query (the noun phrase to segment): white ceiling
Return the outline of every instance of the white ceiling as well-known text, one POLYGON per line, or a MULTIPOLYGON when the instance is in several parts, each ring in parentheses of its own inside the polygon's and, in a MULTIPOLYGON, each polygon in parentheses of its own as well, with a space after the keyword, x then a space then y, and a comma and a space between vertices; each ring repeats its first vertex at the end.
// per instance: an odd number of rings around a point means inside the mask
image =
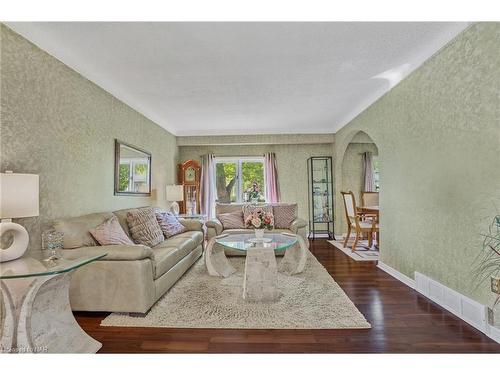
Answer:
POLYGON ((293 133, 334 133, 421 64, 466 27, 467 23, 252 23, 53 23, 7 23, 11 28, 166 129, 178 135, 293 133))

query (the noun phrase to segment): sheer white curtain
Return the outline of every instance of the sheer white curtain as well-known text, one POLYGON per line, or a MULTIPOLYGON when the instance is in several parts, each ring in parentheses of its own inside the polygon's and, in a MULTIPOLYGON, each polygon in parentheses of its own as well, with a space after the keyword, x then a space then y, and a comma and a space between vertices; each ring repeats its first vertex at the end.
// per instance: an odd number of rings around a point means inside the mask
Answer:
POLYGON ((368 152, 364 152, 366 153, 363 153, 363 171, 364 169, 363 178, 364 179, 363 186, 363 191, 366 192, 370 192, 375 191, 374 177, 373 168, 373 162, 372 153, 368 152))
POLYGON ((266 153, 264 156, 265 178, 266 186, 265 193, 266 191, 266 202, 271 203, 278 203, 280 200, 280 194, 275 154, 273 153, 266 153))
POLYGON ((200 195, 201 205, 201 213, 207 216, 208 220, 215 217, 215 201, 216 197, 215 182, 215 169, 214 154, 206 154, 201 157, 201 162, 202 166, 201 173, 200 195))

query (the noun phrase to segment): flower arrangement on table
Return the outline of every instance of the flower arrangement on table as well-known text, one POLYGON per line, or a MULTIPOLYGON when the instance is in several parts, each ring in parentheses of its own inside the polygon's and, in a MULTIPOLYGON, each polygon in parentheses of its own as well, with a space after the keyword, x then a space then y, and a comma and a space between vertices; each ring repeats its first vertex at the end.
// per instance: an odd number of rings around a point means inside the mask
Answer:
POLYGON ((274 218, 272 213, 265 211, 261 208, 256 208, 245 218, 245 222, 248 227, 253 227, 255 231, 255 236, 259 241, 263 241, 264 235, 264 229, 272 230, 274 226, 274 218))
POLYGON ((262 208, 257 208, 245 218, 245 222, 247 226, 251 226, 255 229, 263 229, 272 230, 274 226, 274 217, 272 213, 264 211, 262 208))

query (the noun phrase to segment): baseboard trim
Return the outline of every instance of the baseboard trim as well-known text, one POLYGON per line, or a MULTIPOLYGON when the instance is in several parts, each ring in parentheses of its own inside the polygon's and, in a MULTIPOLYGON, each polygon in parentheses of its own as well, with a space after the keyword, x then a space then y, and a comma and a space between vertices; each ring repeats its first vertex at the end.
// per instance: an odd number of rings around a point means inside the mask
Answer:
POLYGON ((400 272, 384 263, 379 260, 377 264, 377 267, 402 282, 408 286, 413 289, 415 289, 415 281, 409 277, 400 272))
POLYGON ((492 326, 488 325, 488 332, 486 332, 486 335, 496 342, 500 343, 500 329, 492 326))
POLYGON ((479 303, 427 276, 415 271, 416 290, 423 295, 466 322, 487 335, 488 330, 487 317, 487 310, 485 306, 479 303))
POLYGON ((487 322, 487 308, 483 305, 424 275, 415 271, 415 280, 409 277, 380 261, 378 261, 377 267, 395 278, 424 296, 480 331, 493 340, 500 343, 500 329, 489 325, 487 322))

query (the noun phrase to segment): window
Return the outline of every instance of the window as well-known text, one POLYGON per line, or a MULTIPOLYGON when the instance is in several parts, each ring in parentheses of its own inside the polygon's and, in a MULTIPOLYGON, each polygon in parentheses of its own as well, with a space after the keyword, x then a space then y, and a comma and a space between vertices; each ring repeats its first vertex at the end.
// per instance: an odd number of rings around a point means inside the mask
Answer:
POLYGON ((265 202, 265 197, 264 162, 263 158, 221 158, 215 158, 215 167, 216 201, 220 203, 237 203, 257 201, 260 202, 265 202))
POLYGON ((379 168, 380 166, 379 161, 377 156, 373 156, 372 163, 373 161, 373 171, 374 181, 375 191, 379 192, 380 188, 380 172, 379 168))
POLYGON ((141 192, 147 190, 148 181, 148 177, 147 172, 149 167, 149 163, 146 159, 142 158, 121 158, 119 168, 119 191, 141 192))

